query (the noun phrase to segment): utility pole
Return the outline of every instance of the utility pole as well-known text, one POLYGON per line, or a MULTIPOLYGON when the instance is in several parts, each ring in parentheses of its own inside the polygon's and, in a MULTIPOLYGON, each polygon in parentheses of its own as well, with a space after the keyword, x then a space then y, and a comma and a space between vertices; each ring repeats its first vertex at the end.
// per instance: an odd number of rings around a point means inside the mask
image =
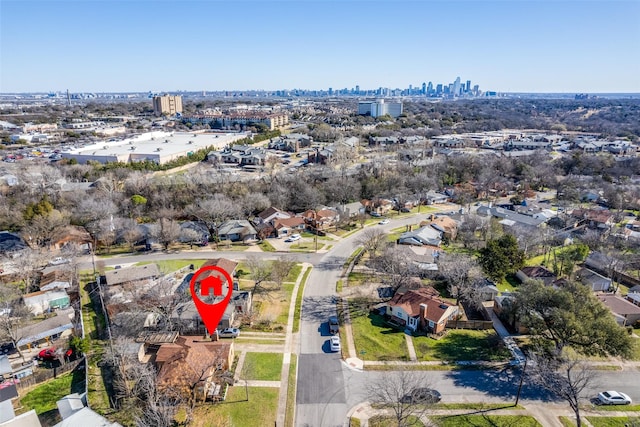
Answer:
POLYGON ((525 355, 525 362, 523 367, 519 384, 516 398, 514 406, 517 406, 519 401, 520 396, 526 371, 527 363, 528 359, 525 355))

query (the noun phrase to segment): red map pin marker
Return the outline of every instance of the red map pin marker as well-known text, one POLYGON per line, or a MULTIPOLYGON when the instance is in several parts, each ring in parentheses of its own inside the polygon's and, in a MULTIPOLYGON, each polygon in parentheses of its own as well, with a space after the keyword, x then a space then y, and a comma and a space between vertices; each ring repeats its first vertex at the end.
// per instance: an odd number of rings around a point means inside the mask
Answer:
POLYGON ((190 281, 190 288, 193 300, 206 328, 210 335, 213 335, 227 307, 231 297, 233 289, 233 282, 229 273, 220 267, 216 266, 205 266, 195 272, 190 281))

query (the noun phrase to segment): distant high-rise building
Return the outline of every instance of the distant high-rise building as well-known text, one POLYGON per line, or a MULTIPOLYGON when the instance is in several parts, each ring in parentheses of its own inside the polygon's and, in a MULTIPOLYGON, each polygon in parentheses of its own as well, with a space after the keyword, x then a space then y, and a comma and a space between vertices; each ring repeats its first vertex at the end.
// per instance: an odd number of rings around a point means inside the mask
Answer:
POLYGON ((443 84, 437 84, 436 89, 436 93, 437 95, 441 95, 443 92, 443 84))
POLYGON ((450 94, 454 96, 458 96, 460 93, 461 85, 461 81, 460 77, 457 77, 451 88, 450 86, 450 94))
POLYGON ((182 97, 178 95, 176 96, 166 95, 161 96, 154 96, 153 99, 154 114, 157 116, 165 115, 172 116, 183 112, 182 101, 182 97))
POLYGON ((333 95, 333 88, 331 87, 329 87, 328 91, 329 95, 333 95))
POLYGON ((471 88, 471 82, 472 81, 468 80, 467 79, 466 84, 465 92, 470 92, 471 88))
POLYGON ((360 94, 360 86, 358 85, 355 86, 355 91, 356 95, 360 94))
POLYGON ((427 94, 431 94, 433 91, 433 83, 430 81, 427 86, 427 94))
POLYGON ((358 115, 369 115, 373 117, 377 117, 385 115, 389 115, 395 118, 399 117, 403 111, 403 103, 394 103, 396 102, 387 103, 383 100, 379 100, 375 102, 367 101, 359 102, 358 107, 358 115))
POLYGON ((425 82, 423 82, 422 85, 422 94, 426 94, 427 92, 427 87, 425 82))

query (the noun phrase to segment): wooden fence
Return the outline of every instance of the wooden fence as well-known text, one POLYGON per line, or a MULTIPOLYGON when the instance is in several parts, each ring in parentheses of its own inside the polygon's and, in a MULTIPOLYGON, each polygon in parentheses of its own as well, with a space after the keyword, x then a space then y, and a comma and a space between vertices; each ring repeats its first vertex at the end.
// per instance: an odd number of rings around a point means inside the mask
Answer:
POLYGON ((446 329, 460 329, 483 330, 488 330, 493 328, 493 321, 476 320, 452 320, 446 323, 446 329))
POLYGON ((48 380, 54 378, 71 371, 84 361, 84 357, 80 359, 67 363, 55 368, 38 368, 34 374, 20 378, 16 385, 19 392, 22 392, 48 380))

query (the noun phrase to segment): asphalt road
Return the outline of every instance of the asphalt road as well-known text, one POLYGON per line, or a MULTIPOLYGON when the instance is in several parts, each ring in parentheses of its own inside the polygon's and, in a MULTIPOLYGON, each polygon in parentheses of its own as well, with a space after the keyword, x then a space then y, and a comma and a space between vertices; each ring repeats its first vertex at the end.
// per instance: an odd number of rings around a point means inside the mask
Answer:
MULTIPOLYGON (((388 375, 394 375, 393 372, 366 371, 362 372, 353 370, 342 361, 339 353, 330 353, 328 345, 329 334, 327 320, 330 315, 336 315, 335 286, 346 260, 356 249, 357 233, 337 242, 328 254, 290 253, 286 255, 300 262, 307 262, 314 265, 304 290, 301 316, 298 355, 298 377, 296 403, 296 426, 343 426, 349 409, 367 399, 366 390, 370 386, 384 383, 388 375)), ((440 391, 443 402, 471 402, 514 403, 521 374, 517 368, 491 371, 423 371, 428 385, 440 391)), ((194 252, 163 253, 158 252, 101 259, 108 266, 137 262, 176 259, 203 259, 223 256, 236 260, 242 260, 250 256, 265 259, 275 259, 283 253, 201 251, 194 252)), ((619 371, 596 371, 594 384, 584 396, 596 396, 599 391, 610 389, 626 392, 635 401, 640 401, 640 376, 637 370, 619 371)), ((566 406, 563 402, 556 402, 545 392, 531 385, 525 379, 520 396, 524 404, 528 401, 566 406)), ((414 224, 427 214, 393 220, 388 225, 372 225, 386 231, 409 224, 414 224)), ((86 256, 78 266, 82 269, 92 268, 92 259, 86 256)), ((448 206, 443 210, 448 211, 452 208, 448 206)))

